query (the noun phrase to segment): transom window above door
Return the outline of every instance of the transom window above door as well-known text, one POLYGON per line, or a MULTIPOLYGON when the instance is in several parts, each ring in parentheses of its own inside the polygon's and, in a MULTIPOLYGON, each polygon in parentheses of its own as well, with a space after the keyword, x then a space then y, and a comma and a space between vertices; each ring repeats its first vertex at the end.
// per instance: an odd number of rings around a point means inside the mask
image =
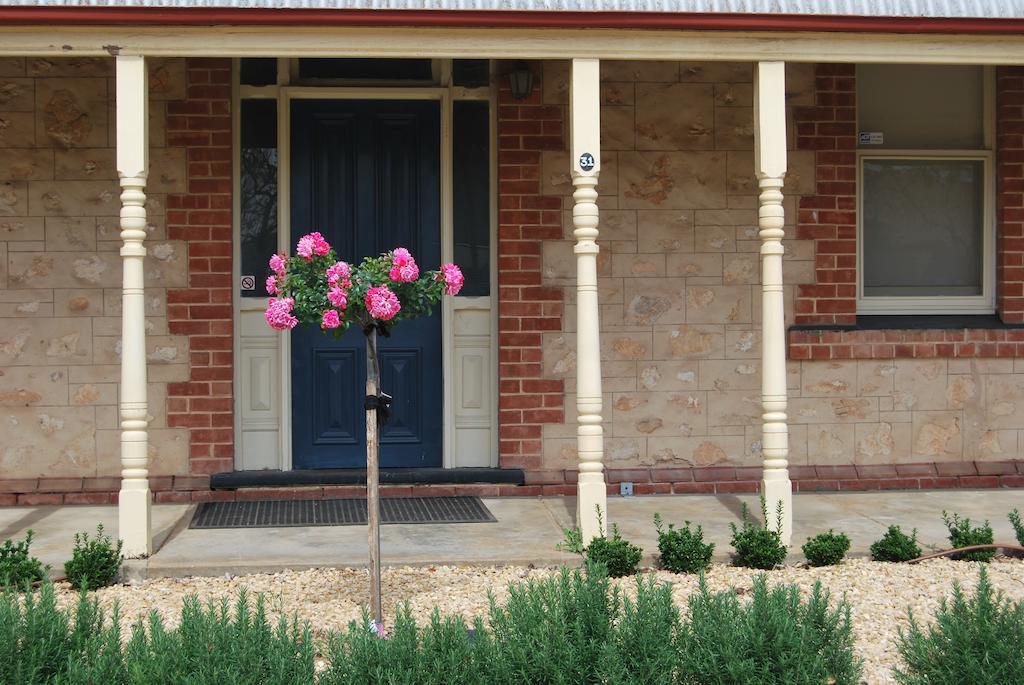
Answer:
POLYGON ((857 71, 858 161, 858 314, 981 314, 994 312, 994 206, 990 72, 981 66, 861 65, 857 71))

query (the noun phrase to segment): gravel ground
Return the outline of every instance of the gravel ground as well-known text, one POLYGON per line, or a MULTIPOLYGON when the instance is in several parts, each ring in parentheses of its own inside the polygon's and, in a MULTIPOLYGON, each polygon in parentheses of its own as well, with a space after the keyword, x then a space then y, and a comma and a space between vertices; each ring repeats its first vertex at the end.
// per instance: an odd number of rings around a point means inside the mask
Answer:
MULTIPOLYGON (((897 661, 895 642, 898 626, 905 625, 908 605, 919 618, 930 621, 942 598, 956 579, 966 588, 973 588, 977 579, 976 564, 938 559, 915 565, 891 564, 855 559, 836 567, 817 568, 787 567, 770 573, 770 583, 796 583, 807 593, 817 579, 837 597, 844 594, 852 606, 859 655, 865 659, 865 683, 872 685, 896 682, 890 672, 897 661)), ((97 592, 101 603, 108 611, 117 601, 126 624, 155 609, 172 625, 176 624, 183 597, 195 593, 202 599, 232 596, 242 587, 265 594, 271 613, 297 614, 310 622, 317 634, 342 628, 359 616, 367 591, 365 569, 320 569, 307 571, 231 577, 147 580, 137 584, 111 587, 97 592)), ((519 567, 494 567, 439 566, 388 568, 382 574, 386 616, 393 616, 396 602, 408 601, 418 621, 425 621, 436 604, 443 613, 460 613, 468 617, 486 613, 488 590, 503 601, 508 583, 552 574, 554 570, 519 567)), ((993 585, 1015 601, 1024 601, 1024 560, 999 558, 989 565, 993 585)), ((731 587, 750 589, 755 571, 716 564, 707 575, 709 585, 714 592, 731 587)), ((657 571, 658 578, 674 585, 674 597, 682 607, 697 585, 696 577, 657 571)), ((74 591, 62 584, 60 592, 63 603, 74 601, 74 591)), ((617 581, 628 590, 634 583, 629 578, 617 581)))

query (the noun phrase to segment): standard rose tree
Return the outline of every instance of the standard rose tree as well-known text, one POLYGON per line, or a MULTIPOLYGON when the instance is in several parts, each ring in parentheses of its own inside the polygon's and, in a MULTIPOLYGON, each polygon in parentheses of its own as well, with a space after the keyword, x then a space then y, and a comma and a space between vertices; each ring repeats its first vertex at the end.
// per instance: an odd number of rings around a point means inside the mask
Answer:
POLYGON ((401 320, 429 314, 444 294, 456 295, 462 287, 463 275, 455 264, 445 264, 437 271, 421 273, 413 257, 407 249, 400 247, 376 257, 366 257, 356 268, 338 259, 334 251, 320 233, 316 232, 302 237, 298 243, 295 256, 272 255, 269 264, 274 273, 266 279, 267 292, 275 297, 269 300, 265 316, 269 325, 276 330, 288 330, 300 323, 316 324, 340 337, 353 323, 363 329, 373 327, 385 335, 401 320))
POLYGON ((355 267, 339 259, 332 248, 318 231, 299 238, 295 256, 273 255, 269 262, 274 275, 267 277, 266 288, 271 296, 264 317, 274 330, 287 331, 301 323, 315 325, 339 338, 354 324, 366 335, 367 349, 366 409, 368 522, 369 526, 371 608, 375 623, 381 624, 378 483, 378 408, 386 408, 388 397, 380 392, 378 385, 379 372, 376 347, 377 332, 387 336, 399 321, 429 314, 444 295, 456 295, 465 281, 460 269, 453 263, 443 264, 439 270, 421 274, 414 258, 407 249, 400 247, 376 257, 366 257, 355 267))

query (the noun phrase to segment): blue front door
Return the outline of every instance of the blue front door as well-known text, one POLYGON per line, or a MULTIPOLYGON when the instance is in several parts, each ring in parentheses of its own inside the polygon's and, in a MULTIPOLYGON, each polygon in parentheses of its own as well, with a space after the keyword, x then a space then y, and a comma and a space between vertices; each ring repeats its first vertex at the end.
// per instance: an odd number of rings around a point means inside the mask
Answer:
MULTIPOLYGON (((342 259, 353 263, 396 247, 408 247, 423 270, 437 268, 440 258, 440 210, 439 103, 428 101, 295 100, 291 109, 291 217, 292 245, 305 233, 320 230, 342 259)), ((365 337, 353 328, 339 341, 310 326, 292 330, 292 439, 294 468, 365 468, 365 337)), ((393 396, 391 419, 381 432, 381 467, 441 466, 442 454, 442 370, 440 312, 433 316, 400 323, 389 338, 378 338, 382 389, 393 396)))

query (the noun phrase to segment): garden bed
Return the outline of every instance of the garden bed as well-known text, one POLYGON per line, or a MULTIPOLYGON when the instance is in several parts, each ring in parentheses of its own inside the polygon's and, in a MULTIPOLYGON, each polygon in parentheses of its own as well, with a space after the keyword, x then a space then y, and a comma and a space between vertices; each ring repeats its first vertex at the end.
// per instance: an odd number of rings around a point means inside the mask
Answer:
MULTIPOLYGON (((898 628, 905 625, 908 606, 921 621, 930 622, 942 596, 949 594, 954 579, 970 590, 978 583, 977 564, 938 558, 914 565, 881 563, 854 558, 838 566, 814 568, 786 567, 768 573, 770 584, 794 583, 806 594, 818 579, 837 599, 845 594, 850 604, 857 641, 857 655, 863 659, 866 684, 895 683, 891 670, 898 660, 895 643, 898 628)), ((350 620, 359 619, 368 588, 365 569, 321 569, 308 571, 228 577, 151 580, 101 589, 95 594, 108 613, 117 602, 125 625, 155 609, 172 625, 176 625, 184 596, 196 593, 202 600, 236 596, 241 587, 266 595, 268 609, 275 615, 297 613, 301 620, 308 620, 316 635, 344 628, 350 620)), ((408 602, 414 617, 420 624, 427 622, 434 605, 444 614, 485 615, 490 591, 500 603, 505 599, 507 583, 552 575, 554 568, 438 566, 388 568, 383 575, 386 620, 394 618, 396 601, 408 602)), ((1010 599, 1024 601, 1024 561, 1000 557, 988 565, 991 582, 1010 599)), ((749 591, 757 571, 715 564, 705 576, 712 592, 735 587, 743 594, 749 591)), ((672 583, 674 600, 685 610, 687 598, 697 590, 697 576, 655 572, 660 581, 672 583)), ((59 584, 59 598, 66 606, 76 601, 77 595, 67 584, 59 584)), ((636 583, 631 577, 612 581, 630 593, 636 583)))

